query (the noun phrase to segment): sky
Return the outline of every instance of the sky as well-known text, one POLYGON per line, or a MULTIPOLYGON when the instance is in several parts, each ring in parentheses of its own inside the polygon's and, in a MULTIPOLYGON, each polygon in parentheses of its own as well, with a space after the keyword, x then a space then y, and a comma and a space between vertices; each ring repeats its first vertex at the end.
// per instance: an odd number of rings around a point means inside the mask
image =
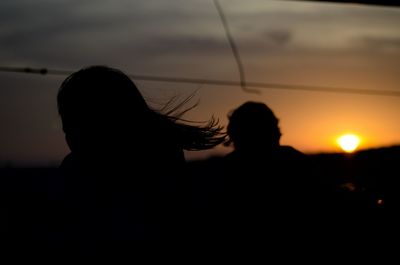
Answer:
MULTIPOLYGON (((117 68, 128 74, 170 77, 239 81, 239 72, 217 11, 212 0, 150 0, 144 1, 122 0, 1 0, 0 5, 0 66, 48 68, 75 71, 86 66, 99 64, 117 68)), ((232 34, 239 51, 247 81, 345 88, 400 91, 400 8, 344 4, 271 0, 220 0, 232 34)), ((361 148, 373 148, 400 144, 400 97, 260 88, 260 94, 246 93, 239 87, 202 84, 182 84, 133 80, 152 107, 159 108, 172 97, 185 98, 195 93, 193 103, 198 101, 199 105, 184 117, 191 120, 205 121, 213 116, 226 126, 228 113, 248 100, 263 102, 271 108, 279 119, 283 135, 280 143, 292 146, 305 153, 336 152, 340 150, 335 141, 340 135, 351 132, 361 136, 361 148)), ((11 163, 59 163, 69 151, 65 143, 56 104, 56 93, 65 76, 41 75, 0 72, 0 161, 11 163)), ((186 152, 187 159, 205 158, 210 155, 227 153, 232 149, 222 146, 206 152, 186 152)))

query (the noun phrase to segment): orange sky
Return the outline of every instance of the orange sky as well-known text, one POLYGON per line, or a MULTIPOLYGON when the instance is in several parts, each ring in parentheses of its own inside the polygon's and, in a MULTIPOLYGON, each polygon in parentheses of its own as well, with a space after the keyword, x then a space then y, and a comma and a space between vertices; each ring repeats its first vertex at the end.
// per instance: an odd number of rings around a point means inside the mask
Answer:
MULTIPOLYGON (((0 59, 2 66, 41 67, 71 70, 94 64, 103 64, 122 69, 125 73, 174 77, 197 78, 239 81, 238 70, 216 10, 211 1, 186 0, 154 1, 90 1, 24 2, 8 0, 1 3, 3 25, 9 25, 0 29, 0 59)), ((346 88, 400 91, 400 8, 284 1, 238 0, 220 0, 238 47, 248 82, 278 83, 346 88)), ((188 119, 206 120, 213 114, 226 126, 228 112, 248 100, 261 101, 269 105, 280 119, 283 135, 282 144, 291 145, 306 153, 339 151, 335 138, 350 131, 363 137, 360 149, 400 144, 400 97, 361 95, 269 89, 260 89, 261 94, 244 93, 240 88, 197 84, 182 84, 162 83, 134 80, 150 103, 156 107, 173 96, 185 97, 196 91, 195 101, 200 100, 199 106, 186 115, 188 119)), ((55 103, 57 90, 64 77, 0 73, 0 122, 2 126, 0 133, 0 161, 60 161, 68 152, 63 137, 55 103)), ((204 157, 211 152, 195 153, 189 152, 188 158, 204 157)), ((220 146, 211 153, 223 153, 230 150, 220 146)))

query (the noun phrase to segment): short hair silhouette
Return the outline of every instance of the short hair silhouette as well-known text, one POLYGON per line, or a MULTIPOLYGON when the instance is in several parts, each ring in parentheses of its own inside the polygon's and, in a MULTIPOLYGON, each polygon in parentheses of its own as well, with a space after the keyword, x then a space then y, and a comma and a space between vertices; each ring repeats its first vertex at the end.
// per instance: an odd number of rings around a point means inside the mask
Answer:
POLYGON ((281 133, 278 125, 279 121, 271 109, 265 103, 249 101, 241 105, 228 115, 229 121, 227 128, 227 133, 229 137, 227 144, 233 143, 236 150, 241 151, 254 151, 254 149, 262 147, 266 151, 278 147, 280 143, 281 133))

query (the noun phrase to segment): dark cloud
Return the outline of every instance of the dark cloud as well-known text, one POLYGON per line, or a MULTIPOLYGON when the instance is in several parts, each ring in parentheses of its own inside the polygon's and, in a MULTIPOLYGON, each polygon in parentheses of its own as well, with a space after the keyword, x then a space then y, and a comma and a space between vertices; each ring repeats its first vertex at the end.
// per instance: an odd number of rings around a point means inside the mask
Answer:
POLYGON ((290 43, 290 42, 292 38, 292 34, 290 31, 286 30, 270 30, 265 33, 268 42, 273 45, 280 46, 285 46, 290 43))
POLYGON ((400 36, 398 37, 378 37, 368 36, 364 36, 355 40, 356 46, 357 44, 360 48, 365 49, 372 51, 379 52, 394 52, 399 53, 400 51, 400 36))
POLYGON ((182 36, 176 35, 174 36, 154 37, 147 42, 142 44, 144 45, 143 50, 148 50, 145 52, 155 53, 162 53, 166 52, 171 53, 187 53, 194 52, 206 53, 222 51, 229 48, 228 44, 226 40, 222 38, 215 38, 204 36, 205 37, 189 36, 182 36))
POLYGON ((56 2, 40 0, 32 2, 27 0, 18 2, 7 0, 0 2, 0 23, 8 26, 0 27, 0 56, 4 63, 12 62, 12 64, 30 63, 36 65, 77 65, 98 62, 122 61, 134 54, 139 60, 145 56, 165 54, 172 54, 202 53, 206 51, 221 50, 225 44, 221 41, 205 36, 195 36, 201 33, 194 28, 208 24, 209 18, 200 10, 210 10, 206 6, 197 1, 188 6, 184 1, 174 1, 174 5, 161 1, 133 1, 129 0, 109 1, 74 1, 61 0, 56 2), (200 12, 189 10, 194 6, 200 12))

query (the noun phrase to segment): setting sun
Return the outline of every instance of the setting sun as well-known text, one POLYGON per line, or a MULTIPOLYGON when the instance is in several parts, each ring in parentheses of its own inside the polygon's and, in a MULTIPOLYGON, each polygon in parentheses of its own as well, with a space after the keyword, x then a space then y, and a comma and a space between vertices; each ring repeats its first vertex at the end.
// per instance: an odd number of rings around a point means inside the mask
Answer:
POLYGON ((357 136, 353 134, 347 134, 338 138, 337 142, 344 152, 350 153, 356 150, 360 143, 360 138, 357 136))

